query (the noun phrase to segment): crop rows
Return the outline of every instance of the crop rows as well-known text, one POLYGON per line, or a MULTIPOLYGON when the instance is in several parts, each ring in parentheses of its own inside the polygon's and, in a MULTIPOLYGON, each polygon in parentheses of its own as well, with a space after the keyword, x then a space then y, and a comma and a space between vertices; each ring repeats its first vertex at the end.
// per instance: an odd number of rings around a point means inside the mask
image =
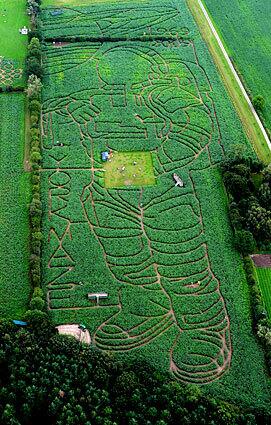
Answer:
POLYGON ((167 4, 161 5, 158 1, 156 5, 146 3, 139 8, 137 3, 131 3, 124 7, 113 5, 107 5, 106 9, 95 5, 88 7, 72 8, 64 7, 61 15, 56 15, 52 14, 52 9, 44 9, 42 17, 43 23, 42 30, 45 38, 55 38, 86 37, 101 38, 114 37, 114 38, 143 36, 148 37, 158 36, 162 38, 167 37, 186 37, 190 30, 186 27, 185 10, 180 14, 178 8, 173 5, 167 4))
POLYGON ((29 236, 28 221, 29 183, 29 176, 23 169, 24 137, 24 99, 23 94, 19 93, 7 94, 0 94, 0 124, 1 158, 0 185, 1 203, 0 214, 1 230, 2 234, 0 246, 2 254, 0 261, 1 276, 0 279, 0 296, 1 300, 0 311, 0 316, 15 319, 21 319, 22 315, 26 310, 29 300, 30 290, 28 274, 28 261, 29 255, 28 240, 29 236))
MULTIPOLYGON (((63 45, 60 54, 53 44, 45 49, 47 79, 49 88, 59 87, 58 96, 44 98, 44 157, 43 172, 47 180, 49 206, 48 215, 48 230, 49 252, 47 267, 48 302, 51 310, 113 308, 111 316, 100 323, 93 335, 94 342, 100 348, 106 350, 124 351, 142 347, 172 328, 176 329, 170 352, 169 369, 182 381, 205 383, 220 377, 229 367, 231 356, 229 321, 217 279, 211 270, 200 208, 193 181, 192 170, 210 168, 212 145, 220 143, 219 128, 215 115, 211 95, 212 88, 205 72, 200 68, 192 41, 179 41, 178 45, 168 49, 159 43, 107 43, 90 45, 77 43, 63 45), (103 185, 103 173, 99 152, 106 148, 125 151, 150 150, 153 156, 157 184, 152 188, 107 190, 103 185), (95 254, 101 255, 114 286, 109 290, 109 298, 101 306, 89 305, 89 301, 81 295, 84 289, 75 280, 77 264, 73 249, 74 228, 91 232, 99 249, 95 254), (171 174, 179 170, 185 182, 185 189, 173 187, 171 174), (116 292, 119 287, 119 299, 110 305, 111 292, 116 292), (77 76, 90 78, 89 84, 78 84, 77 76), (71 140, 66 138, 68 126, 73 129, 71 140), (138 61, 138 73, 134 76, 133 67, 138 61), (126 76, 119 71, 126 62, 126 76), (193 62, 184 60, 186 54, 194 58, 193 62), (68 77, 70 85, 62 84, 68 77)), ((94 261, 93 252, 89 261, 94 261)))
POLYGON ((49 8, 43 12, 44 51, 43 62, 45 71, 43 97, 43 165, 42 170, 43 202, 47 207, 44 220, 43 279, 47 289, 49 310, 57 323, 85 322, 90 330, 93 343, 101 349, 116 352, 120 356, 138 356, 152 358, 183 382, 210 384, 223 376, 231 382, 229 391, 235 392, 236 383, 245 379, 246 362, 252 352, 255 360, 260 356, 250 334, 248 305, 244 303, 237 308, 235 302, 242 290, 240 265, 230 247, 231 235, 225 217, 224 197, 216 166, 233 141, 243 140, 239 124, 233 125, 235 116, 206 50, 192 35, 195 29, 185 7, 155 5, 152 9, 148 3, 136 8, 130 3, 124 6, 65 8, 62 15, 52 16, 49 8), (114 152, 151 151, 156 182, 155 186, 106 188, 104 184, 104 170, 100 153, 105 150, 114 152), (108 298, 97 304, 86 299, 89 292, 108 292, 108 298), (174 186, 172 173, 177 173, 185 183, 183 188, 174 186), (82 41, 71 40, 76 33, 82 41), (93 41, 86 40, 90 33, 93 41))

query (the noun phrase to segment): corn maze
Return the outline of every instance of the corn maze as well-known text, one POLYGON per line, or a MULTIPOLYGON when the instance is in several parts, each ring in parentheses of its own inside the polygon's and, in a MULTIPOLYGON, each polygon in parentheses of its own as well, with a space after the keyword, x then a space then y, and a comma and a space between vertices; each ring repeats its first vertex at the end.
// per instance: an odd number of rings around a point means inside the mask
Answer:
POLYGON ((140 352, 158 341, 165 346, 163 363, 180 381, 201 384, 212 383, 230 370, 232 355, 231 329, 227 303, 221 291, 221 277, 225 286, 225 270, 213 272, 213 257, 221 258, 227 266, 229 248, 225 246, 225 252, 215 252, 213 241, 209 247, 210 236, 215 241, 215 230, 224 211, 218 202, 215 212, 217 219, 212 232, 202 199, 208 200, 220 193, 220 184, 215 178, 217 166, 226 150, 215 103, 212 77, 215 73, 213 64, 209 74, 201 64, 202 51, 192 37, 194 30, 187 27, 187 12, 172 6, 151 6, 147 3, 142 6, 91 8, 64 9, 64 13, 55 18, 49 8, 43 12, 43 32, 45 38, 43 60, 45 71, 43 98, 43 164, 42 168, 43 198, 46 209, 44 221, 43 266, 44 284, 47 289, 48 307, 56 323, 72 323, 76 319, 86 323, 91 332, 92 343, 102 350, 120 353, 140 352), (101 152, 106 150, 116 154, 120 152, 150 152, 156 182, 151 186, 134 186, 129 184, 113 188, 105 187, 105 166, 101 159, 101 152), (87 293, 107 292, 109 296, 98 304, 87 300, 87 293), (177 173, 184 183, 184 187, 175 186, 172 174, 177 173), (85 40, 90 33, 93 40, 85 40))
POLYGON ((0 57, 0 87, 3 86, 11 86, 21 80, 23 75, 23 71, 21 67, 20 69, 15 62, 16 61, 9 60, 1 56, 0 57))

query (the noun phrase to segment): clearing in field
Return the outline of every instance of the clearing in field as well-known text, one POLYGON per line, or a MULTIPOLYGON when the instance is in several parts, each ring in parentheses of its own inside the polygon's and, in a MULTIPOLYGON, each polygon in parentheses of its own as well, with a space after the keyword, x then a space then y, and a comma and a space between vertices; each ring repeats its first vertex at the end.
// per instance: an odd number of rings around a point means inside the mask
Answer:
POLYGON ((150 152, 114 152, 104 166, 105 171, 104 176, 105 188, 115 188, 129 186, 146 186, 155 184, 155 176, 154 176, 152 160, 150 152))
POLYGON ((258 267, 256 269, 260 287, 263 297, 265 305, 269 318, 271 319, 271 267, 268 268, 258 267))
POLYGON ((43 225, 43 279, 48 295, 48 307, 56 324, 84 323, 90 331, 92 344, 102 350, 114 352, 124 359, 128 356, 142 360, 150 360, 159 368, 170 371, 179 380, 191 383, 204 384, 227 399, 241 399, 249 405, 258 393, 257 403, 262 404, 268 398, 263 368, 263 358, 252 335, 248 298, 237 301, 244 292, 243 283, 245 279, 240 261, 229 242, 232 237, 226 215, 226 201, 217 165, 234 141, 246 143, 242 130, 208 53, 199 36, 184 1, 175 5, 156 2, 140 4, 135 3, 66 9, 61 16, 53 16, 48 9, 43 12, 44 59, 43 120, 43 158, 42 181, 43 201, 46 206, 43 225), (156 185, 126 185, 124 180, 111 187, 104 183, 104 167, 113 164, 102 162, 100 153, 110 148, 119 153, 117 169, 126 156, 137 162, 139 153, 152 160, 156 185), (70 39, 77 34, 95 37, 95 42, 69 42, 56 49, 51 40, 70 39), (99 304, 91 303, 86 294, 95 292, 109 294, 99 304), (174 172, 183 180, 184 187, 176 187, 172 178, 174 172))
POLYGON ((15 85, 22 82, 24 61, 26 54, 28 39, 27 35, 21 35, 18 30, 24 26, 28 26, 28 18, 26 14, 26 4, 25 0, 0 0, 0 86, 15 85))

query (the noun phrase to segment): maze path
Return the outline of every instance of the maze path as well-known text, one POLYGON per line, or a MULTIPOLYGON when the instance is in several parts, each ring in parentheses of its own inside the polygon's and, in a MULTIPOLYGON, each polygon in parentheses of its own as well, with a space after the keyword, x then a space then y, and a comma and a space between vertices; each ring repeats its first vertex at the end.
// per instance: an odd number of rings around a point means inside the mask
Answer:
MULTIPOLYGON (((175 337, 169 351, 169 369, 181 381, 205 384, 221 377, 230 366, 231 350, 229 320, 217 277, 212 272, 204 230, 202 213, 192 172, 211 168, 215 162, 213 152, 224 152, 212 97, 212 85, 198 61, 193 42, 179 41, 179 46, 165 48, 162 44, 125 42, 90 46, 90 56, 86 58, 87 46, 78 44, 64 46, 71 58, 71 63, 51 47, 46 48, 48 96, 44 103, 43 122, 44 176, 47 176, 48 198, 48 242, 51 254, 48 259, 48 305, 51 310, 111 310, 94 331, 92 341, 101 349, 122 352, 142 347, 174 330, 175 337), (107 189, 103 186, 100 152, 105 148, 116 150, 150 150, 153 156, 157 183, 154 187, 107 189), (82 237, 74 230, 79 226, 91 233, 108 275, 115 285, 104 304, 100 306, 89 305, 87 300, 78 300, 79 283, 76 279, 76 252, 72 249, 75 236, 82 237), (50 85, 54 90, 62 73, 64 78, 76 81, 76 88, 72 84, 59 94, 50 96, 50 85), (183 189, 172 186, 172 172, 179 172, 186 183, 183 189), (89 84, 79 81, 80 70, 88 70, 89 84), (133 74, 134 63, 141 63, 140 73, 133 74), (112 302, 112 295, 119 290, 119 301, 112 302), (123 74, 121 64, 133 64, 123 74)), ((89 261, 94 261, 93 254, 89 261)))

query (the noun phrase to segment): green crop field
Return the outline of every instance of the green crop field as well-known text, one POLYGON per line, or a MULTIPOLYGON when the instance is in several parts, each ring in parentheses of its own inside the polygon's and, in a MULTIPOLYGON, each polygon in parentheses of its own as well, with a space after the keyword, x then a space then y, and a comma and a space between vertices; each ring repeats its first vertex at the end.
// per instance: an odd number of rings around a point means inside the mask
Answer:
MULTIPOLYGON (((44 8, 50 6, 60 7, 65 6, 76 6, 91 5, 99 3, 111 3, 109 4, 116 3, 123 3, 127 0, 42 0, 42 5, 44 8)), ((145 1, 147 0, 139 0, 140 3, 145 1)))
POLYGON ((25 173, 23 168, 24 146, 24 95, 16 93, 14 94, 0 94, 0 160, 1 164, 0 173, 0 197, 1 201, 0 214, 0 223, 1 233, 0 250, 2 254, 0 258, 0 297, 1 301, 0 308, 0 317, 20 318, 22 314, 26 309, 29 301, 30 289, 28 278, 28 261, 29 257, 28 240, 29 231, 28 226, 28 210, 27 205, 29 201, 29 175, 25 173))
POLYGON ((219 161, 236 143, 250 149, 241 126, 206 47, 184 2, 179 0, 178 4, 157 2, 133 3, 65 9, 61 15, 52 15, 50 10, 44 10, 42 15, 44 80, 43 97, 43 134, 42 197, 46 209, 43 220, 43 280, 48 296, 48 307, 55 323, 85 323, 90 330, 93 344, 102 350, 110 351, 122 358, 148 359, 158 368, 169 371, 178 379, 184 382, 203 384, 206 392, 249 405, 263 405, 269 401, 263 356, 252 333, 248 292, 241 262, 232 247, 232 236, 227 217, 227 203, 218 168, 219 161), (122 176, 115 184, 111 166, 117 171, 123 167, 124 154, 132 157, 128 172, 141 161, 137 155, 143 152, 151 159, 155 180, 129 186, 122 176), (109 296, 98 304, 88 301, 88 293, 106 292, 109 296), (112 161, 106 164, 101 161, 101 151, 113 151, 112 161), (184 187, 175 186, 172 173, 176 173, 184 181, 184 187), (78 41, 78 37, 90 37, 93 41, 78 41), (66 43, 53 44, 59 38, 66 43))
POLYGON ((28 25, 28 18, 26 14, 26 4, 25 0, 0 0, 0 86, 15 85, 22 82, 23 72, 23 65, 26 53, 28 39, 27 35, 22 35, 19 33, 19 29, 28 25))
POLYGON ((216 26, 223 38, 227 47, 229 54, 233 60, 252 96, 261 95, 266 99, 266 107, 264 112, 264 116, 267 125, 271 130, 271 91, 270 82, 271 62, 270 58, 271 44, 271 1, 245 0, 233 0, 230 2, 227 0, 204 0, 216 26))
POLYGON ((256 268, 259 282, 265 305, 267 311, 270 319, 271 319, 271 268, 258 268, 260 267, 256 268))

